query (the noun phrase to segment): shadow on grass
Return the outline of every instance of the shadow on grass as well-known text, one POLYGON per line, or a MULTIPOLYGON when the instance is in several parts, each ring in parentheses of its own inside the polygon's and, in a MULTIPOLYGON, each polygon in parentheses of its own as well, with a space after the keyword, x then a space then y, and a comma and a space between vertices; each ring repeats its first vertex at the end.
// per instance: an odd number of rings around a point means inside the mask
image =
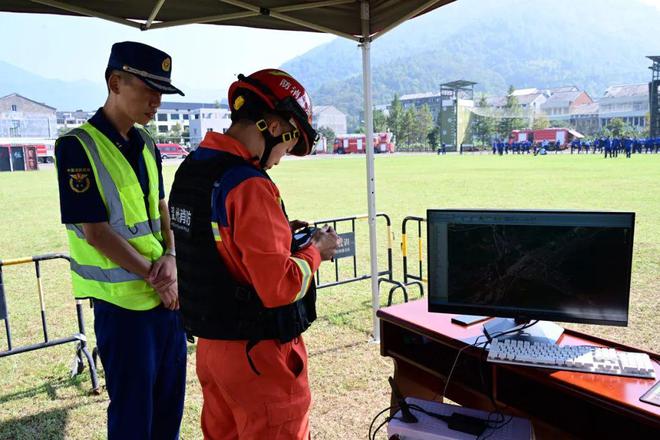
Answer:
POLYGON ((42 412, 37 414, 13 419, 0 423, 0 439, 26 440, 37 439, 62 440, 66 438, 65 433, 69 411, 78 405, 71 406, 42 412))
MULTIPOLYGON (((57 389, 73 386, 76 387, 79 391, 81 395, 90 395, 90 382, 79 375, 73 378, 61 378, 52 380, 41 384, 32 388, 0 396, 0 404, 16 400, 25 399, 30 399, 36 397, 41 394, 46 394, 50 400, 58 400, 57 389)), ((0 439, 7 438, 0 435, 0 439)))
POLYGON ((324 354, 338 352, 345 349, 363 345, 366 344, 366 341, 359 341, 350 343, 334 347, 332 347, 320 350, 312 351, 309 352, 309 357, 312 357, 324 355, 324 354))
POLYGON ((359 313, 363 313, 369 310, 368 308, 361 308, 338 312, 320 315, 316 318, 320 321, 323 321, 333 325, 349 329, 363 334, 370 335, 370 330, 362 327, 352 319, 359 313))

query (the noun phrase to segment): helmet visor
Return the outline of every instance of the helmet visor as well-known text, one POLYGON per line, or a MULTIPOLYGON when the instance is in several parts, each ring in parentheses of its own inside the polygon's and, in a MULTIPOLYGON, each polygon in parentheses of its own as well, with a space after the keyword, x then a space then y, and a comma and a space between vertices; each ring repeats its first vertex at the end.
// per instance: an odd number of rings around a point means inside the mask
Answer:
POLYGON ((309 121, 310 117, 301 105, 301 101, 307 108, 311 109, 311 104, 307 95, 305 94, 295 100, 291 97, 287 97, 279 101, 275 109, 275 111, 288 113, 294 121, 296 128, 300 131, 301 135, 298 142, 291 151, 292 155, 303 156, 310 153, 319 136, 317 132, 312 127, 309 121))

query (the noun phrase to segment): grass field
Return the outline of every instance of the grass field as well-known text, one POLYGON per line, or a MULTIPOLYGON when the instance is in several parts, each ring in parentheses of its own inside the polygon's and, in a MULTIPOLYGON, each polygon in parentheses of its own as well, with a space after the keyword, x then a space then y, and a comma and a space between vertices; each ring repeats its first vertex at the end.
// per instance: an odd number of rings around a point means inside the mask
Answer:
MULTIPOLYGON (((458 156, 378 156, 376 160, 377 209, 390 215, 393 221, 395 279, 401 275, 400 222, 407 215, 425 216, 426 208, 534 208, 632 211, 637 212, 629 323, 628 328, 566 325, 655 352, 659 351, 658 291, 660 287, 660 155, 605 160, 600 156, 573 156, 564 154, 541 157, 519 156, 495 157, 488 155, 458 156)), ((315 439, 365 438, 372 417, 389 402, 387 378, 392 372, 392 361, 379 355, 378 345, 368 343, 371 326, 371 295, 368 281, 320 290, 319 305, 320 318, 305 335, 310 355, 310 377, 314 399, 311 422, 315 439)), ((0 439, 104 439, 107 395, 89 396, 90 382, 87 371, 73 380, 67 375, 75 348, 72 344, 0 359, 0 439)), ((54 169, 28 173, 1 173, 0 181, 0 260, 68 249, 64 229, 59 223, 59 204, 54 169)), ((283 193, 290 217, 310 220, 366 213, 366 177, 364 157, 286 160, 271 174, 283 193)), ((2 269, 15 345, 37 342, 41 337, 38 299, 33 266, 13 266, 2 269)), ((68 268, 65 262, 44 263, 43 276, 51 338, 76 332, 75 308, 71 299, 68 268)), ((202 400, 195 373, 194 345, 189 348, 188 384, 182 438, 202 439, 199 423, 202 400)), ((357 230, 358 263, 361 274, 368 268, 366 221, 360 221, 357 230)), ((379 224, 380 266, 384 265, 385 228, 379 224)), ((86 306, 87 332, 93 346, 92 313, 86 306)), ((170 186, 176 166, 164 166, 166 188, 170 186)), ((0 351, 6 348, 4 329, 0 333, 0 351)), ((323 277, 335 275, 326 266, 323 277)), ((408 255, 418 255, 414 245, 408 255)), ((340 273, 347 274, 347 265, 343 265, 340 273)))

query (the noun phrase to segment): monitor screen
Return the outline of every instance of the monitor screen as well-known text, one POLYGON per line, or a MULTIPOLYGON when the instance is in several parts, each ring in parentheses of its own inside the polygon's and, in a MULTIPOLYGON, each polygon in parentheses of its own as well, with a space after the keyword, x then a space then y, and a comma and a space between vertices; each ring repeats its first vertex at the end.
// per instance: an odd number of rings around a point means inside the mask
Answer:
POLYGON ((555 321, 627 326, 634 225, 634 213, 602 212, 427 210, 429 294, 429 311, 555 321))

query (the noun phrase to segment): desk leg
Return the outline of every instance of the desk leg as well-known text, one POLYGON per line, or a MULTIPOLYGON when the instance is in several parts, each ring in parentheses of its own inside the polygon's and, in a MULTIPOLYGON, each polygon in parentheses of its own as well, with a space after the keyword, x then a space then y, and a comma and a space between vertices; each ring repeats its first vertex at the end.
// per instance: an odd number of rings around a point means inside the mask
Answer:
MULTIPOLYGON (((444 386, 444 382, 436 376, 432 375, 421 369, 404 361, 394 359, 394 380, 400 391, 404 397, 412 397, 439 402, 443 402, 442 390, 444 386)), ((391 406, 397 406, 396 400, 391 392, 391 406)), ((391 410, 391 415, 395 412, 391 410)))

